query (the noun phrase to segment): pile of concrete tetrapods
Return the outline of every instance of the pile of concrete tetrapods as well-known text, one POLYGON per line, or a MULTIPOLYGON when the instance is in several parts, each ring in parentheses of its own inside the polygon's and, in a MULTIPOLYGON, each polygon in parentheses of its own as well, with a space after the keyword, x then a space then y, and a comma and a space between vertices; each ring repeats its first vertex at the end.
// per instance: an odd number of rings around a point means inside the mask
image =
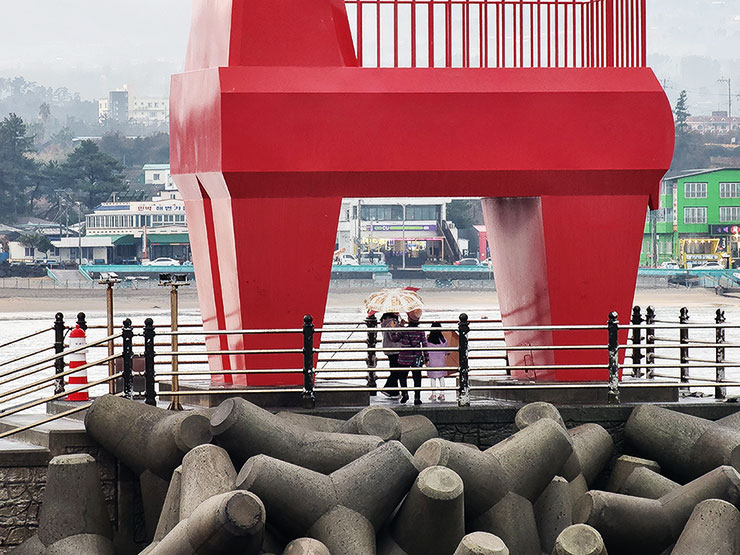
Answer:
MULTIPOLYGON (((141 555, 606 555, 665 555, 740 554, 740 473, 740 415, 713 422, 650 405, 635 407, 624 429, 629 451, 650 459, 627 455, 614 459, 614 444, 608 431, 595 423, 568 429, 555 406, 542 402, 525 405, 515 416, 516 434, 482 452, 477 446, 440 439, 432 422, 422 415, 400 417, 392 410, 378 406, 367 407, 346 421, 288 412, 273 414, 240 398, 227 399, 215 409, 173 412, 112 396, 96 399, 85 418, 87 433, 139 477, 149 543, 141 555)), ((13 551, 16 555, 122 555, 114 536, 95 461, 88 455, 65 455, 51 460, 37 534, 13 551)))

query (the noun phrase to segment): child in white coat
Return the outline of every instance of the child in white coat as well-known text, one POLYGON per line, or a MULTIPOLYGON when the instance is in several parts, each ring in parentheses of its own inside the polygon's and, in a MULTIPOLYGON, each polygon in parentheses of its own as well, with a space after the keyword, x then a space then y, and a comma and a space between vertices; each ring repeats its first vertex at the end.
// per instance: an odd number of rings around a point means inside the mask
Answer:
MULTIPOLYGON (((444 380, 447 374, 447 370, 438 370, 434 369, 447 366, 445 360, 447 351, 428 351, 429 361, 427 365, 427 376, 431 381, 431 385, 433 389, 429 398, 430 401, 445 401, 444 389, 445 385, 444 380), (438 381, 438 386, 434 383, 438 381)), ((430 348, 440 348, 447 347, 448 343, 440 330, 432 330, 428 336, 428 344, 430 348)), ((438 322, 433 322, 431 328, 440 328, 441 324, 438 322)))

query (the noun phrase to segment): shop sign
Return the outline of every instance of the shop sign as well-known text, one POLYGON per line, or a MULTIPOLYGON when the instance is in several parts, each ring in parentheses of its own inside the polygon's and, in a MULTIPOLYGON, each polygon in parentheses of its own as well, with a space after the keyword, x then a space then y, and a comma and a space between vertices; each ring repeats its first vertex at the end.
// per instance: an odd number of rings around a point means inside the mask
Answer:
POLYGON ((436 224, 406 224, 405 226, 402 224, 373 224, 365 226, 365 231, 382 232, 398 232, 407 231, 426 231, 435 233, 437 232, 437 228, 436 224))
POLYGON ((728 223, 730 224, 711 225, 709 226, 711 235, 735 235, 740 234, 740 224, 736 224, 728 223))

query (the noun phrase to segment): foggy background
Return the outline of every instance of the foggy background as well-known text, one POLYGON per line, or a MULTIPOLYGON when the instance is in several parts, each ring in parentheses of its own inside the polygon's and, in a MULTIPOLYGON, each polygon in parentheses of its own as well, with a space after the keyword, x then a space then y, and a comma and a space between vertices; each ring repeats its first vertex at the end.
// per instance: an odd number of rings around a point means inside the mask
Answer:
MULTIPOLYGON (((87 99, 101 98, 126 83, 137 96, 168 96, 169 75, 183 68, 190 15, 190 0, 25 0, 0 0, 0 77, 22 77, 46 86, 65 87, 87 99)), ((648 0, 648 37, 649 63, 666 89, 669 99, 674 103, 681 89, 687 89, 690 110, 693 115, 705 115, 714 110, 727 110, 728 84, 717 82, 721 77, 733 80, 733 102, 740 106, 740 24, 740 0, 648 0)))

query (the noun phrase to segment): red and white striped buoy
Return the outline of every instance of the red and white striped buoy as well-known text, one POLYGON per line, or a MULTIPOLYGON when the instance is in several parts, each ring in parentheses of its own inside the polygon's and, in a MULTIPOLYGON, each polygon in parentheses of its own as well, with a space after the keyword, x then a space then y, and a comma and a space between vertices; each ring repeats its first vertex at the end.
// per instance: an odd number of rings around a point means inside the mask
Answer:
MULTIPOLYGON (((69 339, 70 337, 69 345, 70 349, 82 347, 86 346, 86 335, 84 330, 78 325, 70 332, 69 339)), ((68 376, 68 382, 71 389, 88 383, 87 378, 87 371, 84 369, 68 376)), ((86 349, 69 355, 69 370, 86 365, 86 349)), ((86 401, 90 399, 87 390, 69 394, 66 400, 73 401, 86 401)))

